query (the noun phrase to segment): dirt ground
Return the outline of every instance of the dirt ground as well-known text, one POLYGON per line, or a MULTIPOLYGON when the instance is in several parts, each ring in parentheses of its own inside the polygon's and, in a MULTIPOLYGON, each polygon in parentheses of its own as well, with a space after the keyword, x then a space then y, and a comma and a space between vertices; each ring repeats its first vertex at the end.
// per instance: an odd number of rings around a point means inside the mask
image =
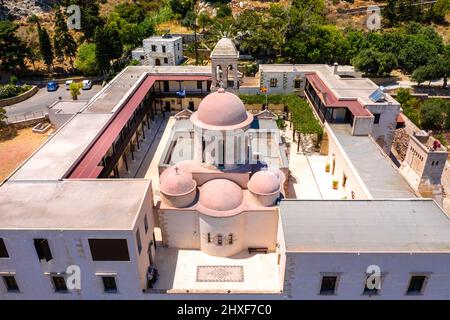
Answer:
POLYGON ((7 177, 42 144, 49 137, 45 134, 33 133, 31 128, 19 129, 16 137, 10 140, 0 142, 0 183, 7 177))

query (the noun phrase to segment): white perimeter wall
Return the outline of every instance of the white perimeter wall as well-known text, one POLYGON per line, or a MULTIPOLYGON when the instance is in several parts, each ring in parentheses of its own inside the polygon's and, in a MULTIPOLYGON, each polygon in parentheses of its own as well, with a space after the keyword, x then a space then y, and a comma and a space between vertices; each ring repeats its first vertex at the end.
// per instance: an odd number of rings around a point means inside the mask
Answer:
POLYGON ((293 299, 422 299, 450 299, 450 253, 426 253, 420 254, 398 253, 341 253, 287 253, 287 267, 285 279, 285 297, 293 299), (378 265, 384 277, 379 295, 367 296, 362 294, 366 277, 365 273, 368 265, 378 265), (320 289, 321 281, 321 272, 328 273, 340 273, 336 295, 328 296, 322 296, 318 294, 320 289), (412 273, 429 273, 429 277, 424 289, 424 294, 415 296, 405 295, 412 273))

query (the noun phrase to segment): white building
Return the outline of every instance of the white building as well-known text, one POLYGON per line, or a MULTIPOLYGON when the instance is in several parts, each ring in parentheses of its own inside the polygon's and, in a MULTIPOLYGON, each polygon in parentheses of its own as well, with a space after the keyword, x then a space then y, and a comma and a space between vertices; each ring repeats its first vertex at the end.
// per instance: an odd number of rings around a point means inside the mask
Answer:
MULTIPOLYGON (((343 299, 450 299, 450 220, 433 200, 423 198, 411 182, 405 179, 384 151, 390 146, 399 110, 398 104, 386 93, 379 99, 372 96, 377 88, 370 80, 354 78, 339 75, 339 66, 311 65, 262 65, 260 76, 272 91, 290 92, 292 86, 305 96, 324 125, 325 137, 322 148, 323 174, 330 183, 337 181, 339 200, 323 197, 317 200, 281 199, 290 178, 287 154, 273 115, 267 110, 255 115, 248 113, 238 97, 221 89, 210 93, 216 72, 205 66, 138 66, 126 68, 85 106, 55 105, 54 109, 58 130, 0 185, 0 299, 127 299, 206 298, 343 299), (239 128, 251 137, 242 144, 242 165, 233 156, 230 163, 214 162, 196 152, 206 150, 205 139, 214 132, 234 137, 239 128), (133 167, 145 166, 145 162, 136 156, 152 148, 152 140, 160 133, 161 119, 168 114, 176 115, 176 124, 168 129, 169 142, 161 150, 155 171, 162 175, 153 180, 130 173, 133 167), (373 266, 379 267, 381 288, 364 290, 368 274, 373 266), (80 270, 81 288, 69 288, 74 266, 80 270), (159 269, 159 281, 149 286, 149 266, 159 269), (178 159, 174 157, 182 145, 194 151, 178 159), (257 142, 273 146, 273 153, 260 152, 257 142), (277 174, 261 171, 261 165, 278 168, 277 174), (273 70, 286 70, 280 79, 273 70), (246 163, 259 154, 256 165, 246 163), (159 182, 161 187, 154 193, 151 187, 159 182), (264 130, 274 133, 266 137, 259 134, 264 130), (64 110, 59 119, 57 110, 64 110)), ((435 177, 439 174, 419 166, 415 169, 419 175, 435 177)), ((232 148, 220 143, 219 153, 227 155, 232 148)), ((437 161, 446 151, 440 150, 430 161, 437 161)))
POLYGON ((153 36, 143 40, 143 46, 132 51, 132 58, 140 62, 141 65, 158 66, 174 66, 180 64, 183 60, 183 45, 181 36, 173 36, 169 34, 161 36, 153 36))

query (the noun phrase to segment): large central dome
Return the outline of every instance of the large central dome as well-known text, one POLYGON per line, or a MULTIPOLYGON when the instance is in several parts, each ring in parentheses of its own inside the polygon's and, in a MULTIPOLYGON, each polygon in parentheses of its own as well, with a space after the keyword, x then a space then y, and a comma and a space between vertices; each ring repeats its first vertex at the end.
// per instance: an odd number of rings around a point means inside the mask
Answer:
POLYGON ((252 120, 252 116, 248 114, 242 101, 235 94, 225 91, 222 87, 218 91, 210 94, 203 99, 199 105, 197 112, 195 112, 192 119, 194 123, 217 127, 226 127, 235 126, 243 124, 249 124, 252 120))

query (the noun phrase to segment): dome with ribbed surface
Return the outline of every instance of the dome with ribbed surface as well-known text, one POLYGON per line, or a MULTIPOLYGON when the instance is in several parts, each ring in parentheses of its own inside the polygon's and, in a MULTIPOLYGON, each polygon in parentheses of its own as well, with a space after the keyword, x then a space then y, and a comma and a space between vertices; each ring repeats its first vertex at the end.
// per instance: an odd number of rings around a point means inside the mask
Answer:
POLYGON ((196 182, 192 179, 192 174, 181 170, 176 167, 167 169, 160 177, 161 180, 160 187, 161 192, 167 195, 183 195, 193 191, 194 188, 196 188, 196 182))
POLYGON ((253 174, 247 185, 249 190, 254 193, 264 195, 268 195, 273 194, 280 191, 280 181, 279 177, 276 173, 266 170, 262 170, 264 171, 259 171, 253 174))
POLYGON ((225 91, 222 87, 218 91, 210 94, 203 99, 199 105, 197 112, 193 113, 196 119, 203 124, 218 127, 225 127, 238 125, 247 121, 250 117, 246 110, 245 106, 238 96, 230 92, 225 91))

